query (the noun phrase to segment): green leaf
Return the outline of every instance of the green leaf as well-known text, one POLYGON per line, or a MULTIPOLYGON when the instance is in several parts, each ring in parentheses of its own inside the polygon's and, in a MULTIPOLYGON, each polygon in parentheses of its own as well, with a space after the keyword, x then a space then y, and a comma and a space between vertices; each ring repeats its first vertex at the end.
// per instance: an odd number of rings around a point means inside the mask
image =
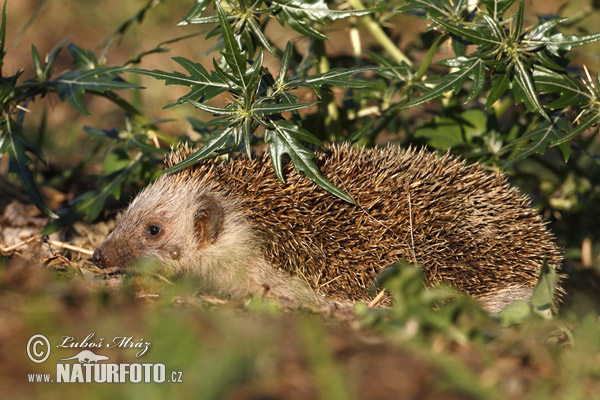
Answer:
POLYGON ((485 5, 486 9, 495 20, 500 20, 502 16, 514 2, 514 0, 484 0, 481 2, 485 5))
POLYGON ((527 302, 523 300, 516 300, 507 306, 498 313, 498 317, 500 318, 500 323, 505 327, 522 324, 530 318, 532 314, 531 308, 527 302))
POLYGON ((211 106, 198 102, 190 100, 186 100, 187 103, 191 104, 200 109, 215 115, 230 116, 234 116, 239 114, 239 111, 235 110, 232 110, 228 108, 216 107, 211 106))
POLYGON ((547 108, 556 109, 560 109, 576 105, 581 105, 587 102, 589 94, 581 83, 565 74, 556 72, 542 67, 535 67, 533 74, 536 89, 542 93, 554 93, 558 95, 557 99, 546 105, 547 108))
POLYGON ((187 21, 183 21, 178 24, 178 26, 181 26, 189 24, 208 24, 219 23, 219 19, 218 15, 212 15, 210 16, 200 17, 196 17, 187 21))
POLYGON ((285 81, 287 76, 287 72, 288 72, 291 53, 291 43, 288 41, 283 55, 281 59, 281 62, 277 79, 277 87, 283 87, 285 81))
POLYGON ((243 140, 244 142, 244 147, 246 151, 246 153, 249 159, 252 159, 251 148, 252 130, 251 125, 251 121, 252 121, 250 117, 243 118, 243 122, 241 126, 243 140))
POLYGON ((6 100, 10 95, 15 87, 17 82, 23 71, 21 70, 14 75, 9 77, 0 77, 0 104, 5 104, 6 100))
POLYGON ((279 121, 273 121, 273 129, 265 131, 265 141, 270 144, 271 158, 275 173, 279 180, 284 183, 282 159, 284 154, 288 154, 296 170, 302 171, 311 180, 324 189, 343 200, 352 204, 356 204, 350 196, 338 188, 330 181, 326 178, 322 176, 316 164, 312 161, 315 156, 314 153, 303 147, 298 138, 289 129, 289 125, 279 121))
POLYGON ((399 66, 395 63, 381 55, 370 51, 366 51, 366 54, 376 62, 379 66, 384 67, 379 71, 373 71, 389 79, 392 79, 399 82, 403 82, 409 80, 412 76, 412 69, 408 65, 404 63, 399 66))
POLYGON ((139 164, 141 160, 142 152, 140 152, 134 159, 130 160, 128 165, 124 168, 115 171, 101 178, 102 184, 98 190, 85 193, 74 200, 74 207, 77 213, 86 215, 86 221, 93 221, 101 212, 109 196, 119 199, 123 182, 139 164))
POLYGON ((258 56, 247 70, 247 89, 249 93, 255 93, 258 88, 258 84, 262 67, 264 54, 262 48, 260 48, 258 56))
POLYGON ((251 112, 262 116, 276 114, 287 111, 291 111, 296 110, 318 104, 318 102, 299 103, 293 104, 286 104, 272 103, 258 102, 252 105, 251 112))
POLYGON ((286 10, 275 15, 279 21, 282 27, 286 21, 291 28, 303 35, 306 36, 321 40, 328 40, 327 36, 323 34, 311 26, 309 25, 311 24, 301 20, 297 20, 291 15, 286 10))
POLYGON ((549 31, 553 29, 560 24, 566 21, 568 18, 553 18, 539 25, 530 31, 525 34, 523 40, 525 43, 529 41, 537 41, 541 42, 549 31))
POLYGON ((551 120, 540 103, 536 91, 533 79, 523 62, 518 58, 513 58, 514 74, 513 89, 515 96, 515 103, 519 103, 518 93, 515 89, 514 83, 516 83, 521 92, 524 96, 522 99, 529 110, 535 110, 547 120, 551 120))
POLYGON ((69 52, 74 59, 75 64, 79 70, 92 70, 98 67, 98 62, 94 54, 91 50, 86 50, 78 46, 73 43, 68 43, 66 47, 69 52))
POLYGON ((495 48, 500 48, 504 42, 498 38, 493 38, 486 32, 490 32, 485 29, 469 29, 462 26, 454 25, 437 18, 430 16, 431 19, 441 26, 447 31, 475 44, 491 46, 495 48))
POLYGON ((534 312, 546 318, 551 318, 553 313, 556 312, 556 307, 554 303, 554 299, 556 287, 558 280, 558 274, 554 268, 544 263, 542 267, 541 275, 530 299, 531 304, 533 307, 534 312))
POLYGON ((584 132, 591 127, 600 123, 600 114, 597 110, 592 110, 589 114, 577 127, 569 132, 564 136, 560 135, 560 137, 552 142, 552 146, 556 146, 565 143, 578 136, 584 132))
POLYGON ((548 51, 544 49, 545 50, 538 51, 534 53, 534 56, 544 68, 546 68, 560 72, 565 72, 565 66, 558 63, 562 62, 564 65, 569 61, 563 58, 559 59, 551 55, 548 51))
POLYGON ((371 120, 358 130, 353 133, 352 134, 348 139, 349 142, 354 143, 358 141, 363 138, 363 136, 367 134, 371 129, 375 123, 376 119, 371 119, 371 120))
POLYGON ((598 33, 583 35, 571 35, 565 36, 561 33, 556 34, 547 39, 546 48, 552 53, 557 56, 560 56, 560 51, 569 51, 573 47, 579 46, 595 42, 600 40, 600 32, 598 33))
POLYGON ((484 64, 482 60, 477 58, 471 58, 471 64, 456 72, 444 76, 436 86, 418 97, 408 102, 404 107, 405 108, 410 107, 429 101, 438 97, 451 90, 452 90, 456 93, 462 88, 467 78, 474 76, 476 76, 479 80, 481 68, 480 64, 484 64))
POLYGON ((275 52, 275 50, 269 41, 264 34, 261 28, 255 20, 251 18, 247 21, 249 26, 249 28, 253 35, 257 38, 260 43, 268 52, 273 53, 275 52))
POLYGON ((310 132, 294 123, 284 119, 279 119, 274 122, 278 128, 285 132, 289 133, 293 137, 304 142, 311 143, 319 147, 323 145, 320 139, 319 139, 310 132))
POLYGON ((523 25, 524 6, 524 2, 525 1, 521 0, 519 2, 519 7, 516 16, 516 21, 514 30, 513 35, 513 39, 514 41, 518 41, 522 33, 523 25))
POLYGON ((32 44, 31 50, 32 54, 32 62, 34 71, 36 78, 40 80, 44 80, 45 79, 43 66, 39 53, 34 45, 32 44))
POLYGON ((373 9, 353 10, 343 11, 329 9, 325 0, 272 0, 273 4, 280 7, 283 12, 297 20, 300 19, 307 19, 314 22, 323 23, 329 21, 351 17, 357 17, 370 14, 382 7, 380 7, 373 9))
POLYGON ((38 190, 31 172, 28 165, 31 161, 26 154, 26 150, 34 153, 43 161, 40 151, 24 137, 17 123, 4 116, 5 120, 3 126, 4 133, 0 137, 0 154, 4 153, 8 153, 9 157, 9 172, 15 172, 28 194, 30 199, 40 211, 52 218, 59 218, 44 202, 38 190))
POLYGON ((504 42, 505 38, 504 32, 502 28, 498 22, 489 16, 485 14, 481 14, 483 18, 490 28, 493 35, 493 39, 498 42, 504 42))
POLYGON ((479 94, 483 88, 485 80, 487 68, 483 62, 476 63, 474 68, 470 70, 468 77, 472 80, 473 84, 472 88, 468 96, 462 104, 466 104, 474 100, 479 94))
POLYGON ((191 75, 187 76, 179 72, 174 72, 170 73, 160 70, 129 69, 126 71, 146 75, 164 81, 166 86, 178 85, 185 86, 190 88, 190 92, 178 99, 176 103, 180 103, 187 99, 191 99, 195 100, 201 97, 206 101, 228 89, 230 87, 220 79, 215 73, 209 74, 206 70, 200 63, 196 63, 182 57, 174 57, 173 60, 183 67, 191 75))
POLYGON ((505 148, 506 149, 510 148, 531 140, 529 144, 523 148, 503 165, 503 169, 521 160, 526 158, 535 153, 544 154, 550 142, 555 142, 563 137, 560 123, 565 121, 559 116, 554 118, 553 123, 546 121, 544 121, 521 137, 508 144, 505 148))
POLYGON ((118 67, 105 67, 84 71, 70 71, 49 82, 54 86, 60 97, 64 102, 65 97, 75 109, 84 115, 90 115, 84 104, 82 96, 87 91, 102 93, 111 90, 123 89, 140 88, 140 86, 128 83, 119 79, 118 74, 127 70, 126 68, 118 67))
MULTIPOLYGON (((196 0, 194 5, 190 11, 183 17, 181 22, 177 25, 185 25, 190 24, 197 23, 198 18, 203 14, 207 7, 211 2, 213 0, 196 0)), ((215 16, 215 20, 219 17, 215 16)), ((218 21, 213 21, 216 22, 218 21)))
POLYGON ((246 57, 240 48, 236 40, 232 28, 218 0, 215 4, 219 18, 221 31, 224 44, 224 49, 222 53, 223 56, 232 70, 234 75, 239 78, 245 89, 246 77, 246 57))
POLYGON ((367 71, 373 71, 382 69, 380 68, 357 68, 353 69, 339 68, 334 68, 324 73, 311 75, 301 79, 296 79, 289 82, 289 86, 308 86, 319 87, 326 85, 348 87, 363 87, 368 86, 368 82, 361 80, 352 78, 352 75, 361 73, 367 71))
POLYGON ((492 106, 495 102, 503 96, 510 87, 510 81, 508 73, 501 74, 501 76, 494 80, 491 86, 490 92, 486 101, 485 107, 488 108, 492 106))
POLYGON ((172 173, 199 162, 204 159, 208 158, 210 156, 216 151, 224 147, 234 133, 234 128, 229 127, 215 135, 193 154, 179 163, 166 170, 162 173, 172 173))

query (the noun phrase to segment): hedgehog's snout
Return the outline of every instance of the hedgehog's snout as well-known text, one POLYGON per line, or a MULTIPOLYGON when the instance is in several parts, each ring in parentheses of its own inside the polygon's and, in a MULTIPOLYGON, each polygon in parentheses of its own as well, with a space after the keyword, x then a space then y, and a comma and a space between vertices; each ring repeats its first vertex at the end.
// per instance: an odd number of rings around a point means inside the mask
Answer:
POLYGON ((93 253, 91 260, 95 265, 102 269, 106 268, 106 259, 103 252, 101 248, 97 248, 93 253))

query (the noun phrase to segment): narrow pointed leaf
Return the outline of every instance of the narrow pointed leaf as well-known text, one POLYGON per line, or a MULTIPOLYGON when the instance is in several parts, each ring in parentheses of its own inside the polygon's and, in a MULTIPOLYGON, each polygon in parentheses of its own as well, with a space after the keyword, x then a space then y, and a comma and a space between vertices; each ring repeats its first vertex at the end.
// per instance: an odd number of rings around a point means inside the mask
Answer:
POLYGON ((462 87, 467 78, 472 75, 476 71, 478 71, 483 61, 479 59, 473 59, 472 65, 464 68, 459 71, 450 74, 443 77, 437 85, 429 91, 407 103, 404 107, 410 107, 429 101, 438 97, 451 90, 458 92, 462 87))
POLYGON ((256 92, 259 79, 261 72, 263 61, 264 56, 262 48, 259 50, 259 54, 250 67, 247 71, 248 76, 247 81, 248 91, 251 93, 256 92))
POLYGON ((31 161, 25 152, 32 149, 31 144, 28 143, 26 139, 18 130, 18 124, 12 120, 4 123, 6 129, 2 136, 0 136, 0 154, 7 152, 9 156, 9 171, 16 174, 27 192, 31 200, 40 211, 52 218, 59 218, 44 202, 38 190, 31 172, 28 165, 31 161))
POLYGON ((210 113, 215 115, 230 116, 234 116, 238 114, 238 110, 232 110, 225 108, 209 106, 209 105, 198 102, 191 100, 184 100, 190 104, 202 110, 210 113))
POLYGON ((600 114, 597 112, 592 112, 589 116, 582 121, 576 128, 572 130, 564 136, 561 135, 557 140, 553 141, 552 146, 557 146, 567 142, 581 134, 591 127, 600 123, 600 114))
POLYGON ((468 96, 462 104, 466 104, 474 100, 478 96, 482 89, 484 85, 486 74, 487 68, 483 62, 477 62, 468 77, 472 80, 473 84, 472 88, 468 96))
POLYGON ((314 28, 308 23, 302 20, 298 20, 296 19, 286 11, 283 11, 276 15, 276 17, 281 24, 283 26, 286 21, 291 28, 303 35, 306 36, 321 40, 328 40, 327 36, 323 34, 314 28))
POLYGON ((282 87, 286 79, 289 66, 290 59, 291 53, 291 43, 288 41, 283 55, 281 59, 281 62, 277 79, 277 83, 279 87, 282 87))
POLYGON ((500 43, 504 41, 504 33, 502 28, 496 20, 485 14, 482 14, 482 16, 490 28, 494 40, 500 43))
POLYGON ((217 134, 196 151, 195 153, 179 163, 162 172, 165 173, 169 173, 174 172, 199 162, 209 157, 217 150, 221 149, 227 144, 233 133, 233 128, 227 128, 218 134, 217 134))
POLYGON ((514 0, 483 0, 482 2, 486 7, 487 12, 496 20, 500 20, 502 16, 514 2, 514 0))
POLYGON ((96 191, 91 192, 75 200, 75 209, 80 213, 86 215, 86 219, 89 223, 98 217, 110 195, 117 200, 120 198, 122 185, 126 178, 130 176, 133 170, 140 164, 142 153, 140 153, 135 158, 131 160, 127 166, 123 168, 113 172, 102 178, 102 186, 96 191))
POLYGON ((387 68, 368 67, 355 69, 341 68, 334 68, 324 73, 311 75, 304 78, 299 78, 288 82, 288 87, 305 86, 311 86, 316 87, 324 85, 351 87, 363 87, 369 84, 367 81, 353 78, 353 75, 357 75, 369 71, 376 72, 388 69, 393 69, 397 67, 387 68))
POLYGON ((575 47, 595 42, 600 40, 600 32, 598 33, 583 35, 571 35, 565 36, 561 33, 556 34, 548 38, 546 48, 552 53, 557 56, 560 56, 560 51, 569 51, 573 47, 575 47))
POLYGON ((32 62, 34 71, 36 78, 40 79, 44 79, 44 70, 42 62, 39 53, 34 45, 32 44, 31 50, 32 54, 32 62))
POLYGON ((568 76, 545 68, 537 67, 534 71, 533 77, 536 89, 542 93, 552 93, 557 94, 557 99, 545 106, 548 108, 565 108, 569 106, 585 104, 589 99, 589 95, 584 86, 578 81, 568 76))
POLYGON ((92 91, 98 93, 102 93, 111 90, 141 88, 137 85, 128 83, 119 79, 119 73, 126 71, 126 68, 118 67, 105 67, 82 71, 70 71, 49 82, 54 86, 61 100, 67 99, 72 106, 78 111, 84 115, 90 115, 83 102, 83 94, 87 91, 92 91))
POLYGON ((183 17, 181 22, 177 25, 186 25, 192 23, 198 23, 197 20, 204 12, 209 4, 211 3, 211 0, 196 0, 191 10, 183 17))
POLYGON ((544 120, 543 122, 533 129, 528 132, 524 137, 517 139, 512 143, 507 146, 507 148, 513 146, 513 145, 526 140, 531 139, 531 142, 524 146, 520 151, 504 164, 503 168, 505 168, 521 160, 526 158, 535 153, 544 154, 550 141, 555 141, 561 138, 562 135, 560 127, 556 123, 552 123, 544 120))
POLYGON ((17 83, 18 79, 24 71, 21 70, 14 75, 9 77, 0 77, 0 104, 4 104, 6 100, 13 91, 17 83))
POLYGON ((263 31, 254 19, 250 18, 248 21, 249 26, 252 33, 263 47, 270 53, 274 53, 275 50, 269 41, 264 34, 263 31))
POLYGON ((148 70, 131 68, 126 71, 150 76, 156 79, 164 81, 166 86, 172 86, 176 85, 185 86, 190 88, 190 92, 178 99, 178 103, 187 99, 197 99, 201 97, 206 101, 228 89, 230 87, 218 77, 216 73, 209 73, 200 63, 196 63, 182 57, 174 57, 173 60, 183 67, 190 75, 188 76, 179 72, 168 72, 160 70, 148 70))
POLYGON ((322 146, 323 144, 320 139, 319 139, 310 132, 294 123, 284 119, 276 120, 276 124, 279 129, 290 134, 294 138, 300 141, 311 143, 318 146, 322 146))
POLYGON ((536 313, 541 315, 546 318, 551 318, 553 312, 556 312, 556 307, 554 303, 556 289, 558 281, 558 275, 555 269, 544 263, 540 278, 530 298, 531 305, 536 313))
POLYGON ((243 122, 242 125, 242 131, 244 143, 244 147, 246 151, 246 153, 249 159, 252 159, 251 148, 251 142, 252 134, 251 123, 252 119, 250 117, 246 117, 243 122))
POLYGON ((68 43, 66 47, 69 52, 74 59, 75 64, 79 70, 90 70, 94 69, 98 67, 98 62, 94 54, 91 50, 86 50, 77 45, 73 43, 68 43))
POLYGON ((516 58, 513 63, 515 70, 514 77, 514 81, 525 96, 526 103, 535 110, 547 120, 551 120, 540 103, 538 98, 533 80, 525 66, 520 59, 516 58))
POLYGON ((510 81, 509 77, 507 73, 505 73, 493 81, 485 106, 487 108, 491 107, 495 102, 503 96, 510 87, 510 81))
POLYGON ((518 41, 522 33, 523 25, 524 6, 524 2, 525 1, 521 0, 519 2, 519 7, 517 11, 516 18, 515 28, 513 36, 513 40, 518 41))
POLYGON ((295 168, 303 173, 311 180, 321 187, 343 200, 352 204, 355 204, 354 200, 347 194, 341 190, 326 178, 322 176, 317 166, 313 161, 314 153, 303 147, 299 141, 287 131, 276 124, 280 121, 274 121, 274 129, 269 132, 265 139, 270 145, 271 158, 277 177, 284 182, 283 178, 281 158, 284 154, 288 154, 295 168))
POLYGON ((305 18, 317 22, 322 22, 351 17, 356 17, 370 14, 380 8, 357 10, 350 10, 346 11, 334 10, 329 9, 325 0, 273 0, 274 4, 280 7, 282 11, 286 13, 295 19, 301 19, 305 18))
POLYGON ((222 53, 233 72, 234 75, 238 77, 243 83, 246 70, 246 57, 238 45, 232 29, 219 1, 216 1, 215 4, 219 18, 220 26, 224 43, 224 49, 222 53))
POLYGON ((318 104, 318 102, 309 102, 305 103, 288 104, 268 103, 257 103, 252 106, 252 112, 258 115, 270 115, 280 113, 286 111, 291 111, 296 110, 318 104))
POLYGON ((492 38, 485 29, 470 29, 457 25, 453 25, 435 17, 431 16, 430 18, 433 20, 447 31, 456 35, 470 42, 482 45, 501 46, 503 42, 496 38, 492 38))
POLYGON ((541 41, 548 32, 560 24, 566 21, 568 18, 553 18, 539 25, 524 35, 524 41, 541 41))

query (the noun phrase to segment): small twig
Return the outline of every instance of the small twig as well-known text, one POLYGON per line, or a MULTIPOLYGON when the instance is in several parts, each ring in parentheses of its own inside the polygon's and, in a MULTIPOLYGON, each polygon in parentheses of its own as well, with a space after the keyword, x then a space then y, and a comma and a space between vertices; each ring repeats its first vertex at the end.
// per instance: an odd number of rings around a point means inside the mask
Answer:
POLYGON ((92 251, 75 246, 62 242, 51 240, 46 240, 45 242, 53 246, 79 252, 80 253, 91 256, 93 255, 93 251, 92 251))
POLYGON ((152 274, 158 279, 168 284, 172 285, 174 283, 169 280, 169 279, 162 275, 157 273, 152 274))
POLYGON ((7 253, 11 252, 23 246, 36 240, 40 240, 40 236, 39 235, 35 235, 21 242, 5 248, 0 247, 0 252, 7 253))
POLYGON ((380 304, 383 299, 385 295, 385 289, 382 289, 377 295, 367 306, 369 308, 373 308, 380 304))

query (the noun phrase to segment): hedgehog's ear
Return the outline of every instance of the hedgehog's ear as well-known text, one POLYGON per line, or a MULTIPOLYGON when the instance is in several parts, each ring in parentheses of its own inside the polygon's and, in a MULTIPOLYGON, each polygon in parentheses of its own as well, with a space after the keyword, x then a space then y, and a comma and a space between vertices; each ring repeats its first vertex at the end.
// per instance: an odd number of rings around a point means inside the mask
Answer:
POLYGON ((199 205, 195 215, 194 228, 196 235, 199 240, 199 247, 203 247, 207 244, 213 243, 218 237, 221 231, 224 217, 223 209, 217 199, 210 195, 202 195, 198 200, 199 205))

